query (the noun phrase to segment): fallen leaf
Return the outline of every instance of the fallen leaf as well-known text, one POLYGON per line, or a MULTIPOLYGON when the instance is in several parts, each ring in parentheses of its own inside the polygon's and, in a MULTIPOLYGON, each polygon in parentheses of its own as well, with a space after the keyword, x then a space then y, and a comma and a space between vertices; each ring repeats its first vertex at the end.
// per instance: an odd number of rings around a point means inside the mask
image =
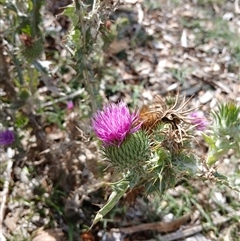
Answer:
POLYGON ((109 46, 106 51, 107 53, 112 54, 116 54, 124 50, 128 49, 129 45, 129 44, 126 40, 122 39, 123 40, 114 40, 109 46))

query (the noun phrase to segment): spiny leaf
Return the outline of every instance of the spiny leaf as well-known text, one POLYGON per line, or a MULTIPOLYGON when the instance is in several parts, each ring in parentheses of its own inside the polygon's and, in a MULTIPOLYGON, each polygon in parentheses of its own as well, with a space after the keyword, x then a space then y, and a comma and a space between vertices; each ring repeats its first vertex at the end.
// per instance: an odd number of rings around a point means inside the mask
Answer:
POLYGON ((120 199, 125 193, 129 187, 129 181, 123 179, 118 182, 112 185, 113 189, 113 191, 110 196, 107 203, 100 209, 96 215, 90 228, 90 229, 97 223, 102 220, 105 215, 109 212, 110 212, 120 199))
POLYGON ((212 137, 207 135, 204 133, 202 133, 202 135, 205 141, 209 146, 211 148, 215 148, 216 146, 215 147, 215 142, 212 137))

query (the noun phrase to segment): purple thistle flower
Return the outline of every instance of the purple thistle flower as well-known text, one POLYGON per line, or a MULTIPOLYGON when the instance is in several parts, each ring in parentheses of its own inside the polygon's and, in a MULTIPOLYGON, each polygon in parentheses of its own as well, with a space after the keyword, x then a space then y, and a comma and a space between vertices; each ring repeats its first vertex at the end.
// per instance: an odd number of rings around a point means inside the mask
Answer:
POLYGON ((202 111, 194 111, 196 112, 192 112, 189 116, 192 123, 196 126, 197 130, 203 131, 201 130, 203 130, 207 127, 208 123, 209 123, 207 119, 202 111))
POLYGON ((71 100, 67 102, 67 109, 73 109, 74 107, 74 105, 73 100, 72 102, 71 100))
POLYGON ((2 146, 9 145, 13 143, 15 139, 14 132, 9 130, 4 130, 6 131, 0 131, 0 146, 2 146))
POLYGON ((98 110, 96 114, 92 117, 92 127, 97 136, 106 146, 111 145, 116 145, 119 147, 124 140, 128 134, 132 134, 140 129, 142 123, 138 123, 139 115, 138 113, 130 113, 130 111, 125 103, 121 101, 117 104, 112 103, 104 106, 102 111, 98 110))

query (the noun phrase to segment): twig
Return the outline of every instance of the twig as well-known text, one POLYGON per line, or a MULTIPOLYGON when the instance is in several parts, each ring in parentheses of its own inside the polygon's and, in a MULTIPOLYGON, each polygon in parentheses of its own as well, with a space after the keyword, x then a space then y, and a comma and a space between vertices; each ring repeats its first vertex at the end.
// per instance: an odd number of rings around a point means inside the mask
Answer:
POLYGON ((84 89, 82 88, 66 96, 61 97, 57 99, 47 102, 43 104, 42 103, 42 107, 50 106, 59 102, 61 102, 66 100, 71 99, 77 96, 82 94, 84 91, 84 89))
POLYGON ((119 229, 120 232, 127 234, 129 234, 141 231, 150 230, 156 230, 160 232, 170 232, 179 229, 180 226, 187 222, 190 218, 190 213, 189 213, 185 215, 172 221, 173 222, 157 222, 142 224, 130 227, 122 228, 119 229))
POLYGON ((134 40, 137 38, 140 31, 142 27, 142 25, 144 18, 144 13, 142 7, 140 3, 137 3, 136 5, 138 12, 138 23, 136 28, 135 33, 133 37, 134 40))
POLYGON ((3 37, 0 31, 0 77, 1 75, 0 81, 0 85, 9 96, 11 96, 12 99, 16 97, 16 93, 10 77, 9 75, 7 61, 6 63, 6 59, 3 53, 4 53, 3 41, 3 37))
POLYGON ((96 0, 93 0, 92 10, 92 14, 95 10, 96 6, 96 0))
POLYGON ((235 0, 234 7, 235 5, 235 13, 240 14, 239 0, 235 0))
MULTIPOLYGON (((168 234, 161 236, 163 235, 160 235, 158 236, 160 240, 165 241, 169 241, 180 240, 184 238, 188 237, 203 231, 204 230, 208 230, 213 227, 212 224, 208 223, 204 224, 202 224, 191 227, 184 230, 179 230, 173 233, 168 234)), ((233 212, 229 214, 228 213, 227 217, 221 217, 213 218, 213 225, 216 226, 224 223, 229 221, 232 218, 238 216, 240 216, 240 212, 233 212)), ((153 241, 151 240, 144 240, 147 241, 153 241)))
MULTIPOLYGON (((203 231, 204 230, 208 230, 215 226, 222 224, 231 220, 231 218, 240 216, 240 212, 232 212, 228 214, 227 213, 226 217, 221 217, 213 218, 213 219, 212 223, 207 223, 194 226, 181 230, 164 235, 158 235, 158 239, 162 241, 168 241, 181 240, 187 237, 194 235, 203 231)), ((112 231, 126 233, 124 234, 129 234, 145 230, 156 230, 160 232, 169 232, 174 230, 178 225, 178 227, 185 222, 186 222, 189 217, 189 214, 186 214, 186 215, 170 223, 158 222, 146 224, 143 224, 131 227, 116 229, 112 229, 112 231)), ((141 240, 144 241, 153 241, 156 239, 150 239, 148 240, 141 240)))
POLYGON ((12 168, 13 164, 12 158, 12 154, 9 152, 13 151, 9 148, 8 150, 7 161, 6 174, 5 178, 4 183, 2 194, 2 201, 0 205, 0 237, 2 241, 3 233, 3 223, 4 213, 7 197, 9 190, 9 185, 11 177, 12 168))
MULTIPOLYGON (((167 234, 163 236, 159 236, 160 238, 160 240, 166 241, 170 241, 179 240, 193 235, 201 232, 205 229, 207 230, 212 227, 213 227, 211 224, 207 223, 208 224, 198 225, 182 230, 179 230, 173 233, 167 234)), ((228 222, 227 221, 231 218, 221 217, 219 218, 218 218, 217 222, 213 222, 215 226, 216 225, 222 223, 228 222)))

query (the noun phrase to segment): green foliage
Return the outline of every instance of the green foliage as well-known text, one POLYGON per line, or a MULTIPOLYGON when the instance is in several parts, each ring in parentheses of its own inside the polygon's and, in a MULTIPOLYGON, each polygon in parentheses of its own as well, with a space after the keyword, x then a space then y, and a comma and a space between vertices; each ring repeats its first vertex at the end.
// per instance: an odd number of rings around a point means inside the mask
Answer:
POLYGON ((77 76, 75 77, 75 81, 85 86, 85 87, 88 92, 90 97, 92 110, 96 111, 97 107, 99 107, 100 98, 98 94, 98 90, 99 86, 95 73, 101 61, 100 52, 101 50, 98 44, 98 34, 100 27, 100 23, 108 17, 104 14, 100 15, 102 5, 98 2, 91 5, 92 9, 89 8, 89 5, 85 5, 82 1, 75 1, 72 5, 68 6, 64 12, 72 21, 72 27, 68 35, 66 46, 73 56, 76 61, 77 76))
POLYGON ((82 103, 79 109, 83 117, 86 117, 102 103, 98 93, 99 77, 99 67, 102 63, 102 47, 98 35, 100 29, 100 25, 109 15, 109 10, 106 11, 107 6, 99 1, 94 1, 90 5, 86 5, 81 1, 74 1, 73 4, 66 7, 64 14, 70 18, 71 22, 71 28, 64 38, 60 48, 66 48, 68 51, 65 56, 61 56, 59 49, 50 51, 45 47, 47 42, 46 37, 50 36, 61 40, 58 32, 50 32, 43 17, 45 14, 45 1, 41 0, 15 1, 6 0, 1 3, 5 7, 0 9, 0 13, 5 23, 2 29, 2 36, 8 43, 6 50, 8 56, 10 57, 12 66, 10 76, 12 85, 16 91, 11 94, 12 103, 7 103, 8 99, 4 96, 0 98, 7 104, 5 108, 10 107, 11 111, 17 111, 13 118, 16 122, 15 127, 20 128, 26 127, 30 114, 35 113, 41 114, 41 120, 56 124, 61 128, 66 115, 66 109, 62 109, 62 101, 65 105, 68 99, 68 95, 80 99, 82 103), (62 78, 69 69, 75 71, 75 76, 66 84, 62 78), (46 95, 39 93, 39 89, 44 85, 51 94, 50 98, 46 95), (77 94, 83 87, 87 92, 87 94, 77 94), (73 94, 68 92, 73 90, 73 94), (59 98, 59 96, 64 95, 64 97, 59 98), (50 63, 46 66, 46 62, 50 63))
POLYGON ((100 209, 94 219, 91 227, 100 221, 107 213, 113 209, 113 208, 117 203, 120 199, 126 192, 129 187, 129 181, 125 179, 122 179, 122 180, 116 183, 113 183, 112 186, 113 190, 110 196, 109 197, 108 201, 104 206, 104 207, 100 209))
POLYGON ((28 119, 22 112, 18 111, 16 114, 15 125, 16 128, 24 128, 28 123, 28 119))
POLYGON ((145 0, 147 1, 144 1, 144 4, 145 8, 146 8, 151 11, 151 10, 155 10, 160 8, 161 6, 161 5, 160 1, 149 0, 145 0))
POLYGON ((126 139, 119 147, 114 145, 103 147, 104 156, 108 159, 117 170, 122 172, 124 171, 139 170, 138 176, 139 175, 141 175, 144 170, 140 169, 142 168, 142 164, 149 158, 150 152, 150 148, 147 136, 146 135, 143 131, 139 131, 127 137, 127 141, 126 139))
MULTIPOLYGON (((40 116, 44 122, 57 124, 61 129, 66 116, 65 101, 73 98, 80 99, 81 105, 77 107, 82 117, 89 116, 90 111, 95 111, 101 104, 101 98, 99 94, 99 80, 100 74, 109 71, 100 69, 103 64, 103 49, 109 45, 113 40, 124 38, 121 30, 125 27, 132 24, 128 18, 122 18, 114 23, 111 32, 101 24, 108 18, 111 7, 106 6, 106 1, 91 1, 85 2, 77 0, 71 5, 67 6, 64 12, 71 20, 71 28, 61 46, 69 51, 64 58, 59 52, 47 53, 44 43, 47 32, 43 23, 42 13, 44 6, 44 0, 18 1, 5 0, 0 2, 5 7, 0 9, 0 13, 6 21, 5 25, 1 27, 3 38, 7 43, 5 51, 10 59, 10 76, 9 81, 13 86, 15 91, 10 100, 4 96, 0 98, 3 103, 3 112, 11 112, 10 117, 14 127, 22 131, 21 135, 25 135, 29 128, 33 129, 31 123, 33 115, 40 116), (41 61, 42 54, 46 56, 46 60, 50 56, 55 56, 50 62, 51 67, 45 67, 41 61), (71 68, 77 73, 66 82, 62 76, 67 73, 71 68), (42 84, 47 90, 43 97, 40 92, 42 84), (91 103, 91 109, 88 104, 89 99, 91 103)), ((123 172, 122 180, 112 184, 113 192, 105 206, 99 210, 94 220, 93 225, 99 221, 116 205, 119 200, 128 190, 143 186, 146 194, 158 193, 161 199, 168 189, 174 187, 178 181, 194 177, 197 171, 197 158, 191 149, 192 137, 187 125, 182 125, 180 129, 174 129, 174 125, 164 123, 152 132, 139 131, 131 136, 119 147, 107 147, 103 149, 105 155, 119 172, 123 172), (183 136, 177 139, 169 134, 175 132, 183 136), (187 131, 181 132, 182 129, 187 131)), ((231 149, 240 155, 240 139, 239 135, 240 123, 239 116, 240 108, 232 103, 219 106, 219 110, 212 113, 215 120, 210 133, 204 134, 204 138, 209 147, 208 164, 212 165, 231 149)), ((210 41, 216 39, 221 40, 224 44, 228 43, 235 55, 236 59, 239 59, 239 45, 235 34, 230 31, 227 21, 218 18, 214 20, 211 28, 204 29, 209 20, 205 19, 201 21, 196 20, 190 21, 184 19, 183 26, 196 29, 196 33, 201 32, 200 41, 210 41)), ((60 200, 64 194, 54 191, 48 199, 42 195, 36 196, 36 204, 39 200, 44 203, 57 213, 63 216, 63 206, 60 200)), ((183 83, 189 69, 171 69, 173 76, 183 83)), ((161 7, 161 2, 149 0, 144 3, 148 10, 155 10, 161 7)), ((133 86, 118 83, 114 86, 106 86, 113 92, 122 91, 133 86)), ((221 184, 228 184, 227 178, 216 171, 214 174, 221 184)), ((141 95, 143 82, 135 88, 134 102, 141 95)), ((207 213, 196 204, 194 199, 190 199, 185 202, 191 202, 195 204, 207 221, 207 213)), ((221 0, 201 0, 203 4, 223 3, 221 0)), ((147 38, 140 31, 135 38, 147 38)), ((113 71, 114 80, 119 77, 117 71, 113 71)), ((184 207, 180 207, 179 215, 183 213, 184 207)), ((1 187, 4 181, 0 180, 1 187)), ((168 197, 169 202, 174 200, 168 197)), ((181 1, 175 0, 174 4, 181 1)))
POLYGON ((219 111, 215 111, 212 113, 214 118, 214 127, 213 127, 220 136, 230 135, 230 138, 238 137, 237 132, 239 131, 240 125, 240 120, 239 116, 240 112, 240 107, 236 106, 237 105, 232 102, 228 102, 230 103, 219 105, 218 110, 219 111))
POLYGON ((22 49, 22 53, 25 58, 30 62, 31 62, 40 57, 43 51, 43 46, 42 41, 38 40, 36 41, 34 41, 31 46, 24 46, 22 49))
POLYGON ((186 79, 186 77, 191 71, 191 69, 189 68, 176 68, 178 69, 171 68, 170 71, 172 73, 173 77, 177 79, 179 81, 181 82, 179 83, 184 83, 186 79))
POLYGON ((210 131, 210 134, 203 134, 204 139, 209 146, 209 151, 207 161, 208 165, 213 165, 221 156, 225 154, 231 149, 235 151, 235 155, 238 156, 240 155, 240 139, 239 135, 240 127, 240 109, 237 105, 232 102, 228 103, 219 105, 218 110, 212 113, 214 120, 214 122, 210 131))
POLYGON ((217 4, 221 5, 224 4, 225 1, 223 0, 198 0, 199 4, 207 5, 212 4, 217 4))

